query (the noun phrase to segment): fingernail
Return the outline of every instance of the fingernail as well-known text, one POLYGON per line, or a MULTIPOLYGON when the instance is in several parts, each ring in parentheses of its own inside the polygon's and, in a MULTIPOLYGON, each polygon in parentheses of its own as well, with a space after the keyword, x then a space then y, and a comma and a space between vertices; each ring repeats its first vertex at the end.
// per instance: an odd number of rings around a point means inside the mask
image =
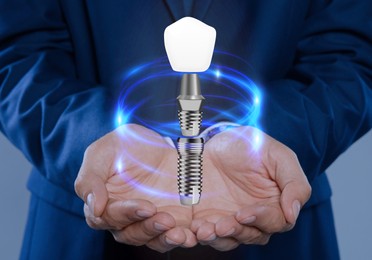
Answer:
POLYGON ((87 200, 87 204, 89 209, 94 216, 94 195, 95 194, 91 193, 89 195, 88 193, 87 200))
POLYGON ((293 213, 295 217, 295 219, 297 219, 301 208, 301 205, 299 201, 297 200, 296 199, 293 203, 292 207, 293 209, 293 213))
POLYGON ((246 218, 240 221, 238 221, 242 224, 249 224, 253 223, 256 219, 256 216, 250 216, 246 218))
POLYGON ((172 240, 167 237, 165 237, 166 242, 171 245, 177 245, 180 244, 172 240))
POLYGON ((142 218, 146 218, 150 217, 154 215, 152 212, 144 210, 137 210, 136 213, 136 215, 142 218))
POLYGON ((169 229, 169 227, 165 225, 155 222, 154 224, 154 228, 159 231, 165 231, 169 229))
POLYGON ((224 238, 224 236, 228 236, 232 235, 235 231, 235 229, 233 228, 231 229, 227 232, 222 235, 224 238))

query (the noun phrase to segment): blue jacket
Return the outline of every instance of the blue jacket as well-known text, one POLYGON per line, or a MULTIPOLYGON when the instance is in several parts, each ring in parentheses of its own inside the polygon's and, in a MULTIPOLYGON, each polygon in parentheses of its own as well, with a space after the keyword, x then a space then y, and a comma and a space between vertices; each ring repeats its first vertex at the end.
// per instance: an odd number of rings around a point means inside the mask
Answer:
MULTIPOLYGON (((249 63, 251 68, 240 67, 240 71, 247 71, 262 87, 264 102, 260 123, 263 130, 295 151, 313 188, 313 194, 293 231, 273 237, 270 243, 265 247, 243 246, 231 253, 234 257, 256 259, 337 259, 338 255, 329 200, 331 193, 324 171, 333 161, 372 126, 372 4, 370 0, 311 0, 296 1, 292 0, 272 1, 264 0, 240 1, 206 0, 200 1, 144 0, 128 1, 122 0, 90 1, 68 0, 61 1, 43 0, 0 0, 0 129, 14 145, 20 149, 33 166, 28 186, 33 195, 23 250, 22 259, 100 259, 112 243, 104 232, 90 230, 83 221, 82 202, 75 195, 73 185, 86 147, 95 140, 113 129, 116 103, 122 74, 134 66, 166 55, 163 43, 163 32, 166 26, 185 16, 192 16, 214 27, 217 32, 216 49, 237 55, 249 63)), ((155 88, 146 94, 161 99, 169 99, 177 96, 177 88, 172 87, 164 94, 155 88)), ((223 64, 228 61, 216 59, 212 62, 223 64)), ((170 110, 164 117, 175 116, 170 110)), ((125 253, 135 249, 126 246, 125 253)))

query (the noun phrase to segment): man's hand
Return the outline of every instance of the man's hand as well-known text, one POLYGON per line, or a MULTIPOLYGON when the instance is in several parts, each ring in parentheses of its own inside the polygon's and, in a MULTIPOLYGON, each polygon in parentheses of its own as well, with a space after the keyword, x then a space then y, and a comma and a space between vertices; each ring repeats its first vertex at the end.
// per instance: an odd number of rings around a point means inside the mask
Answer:
POLYGON ((144 245, 161 252, 169 250, 177 246, 192 247, 197 243, 195 236, 190 229, 190 225, 192 218, 192 208, 180 205, 179 201, 176 183, 177 153, 161 136, 154 132, 141 126, 132 124, 123 126, 106 135, 89 146, 85 153, 82 165, 75 183, 75 189, 77 193, 85 202, 84 211, 88 225, 96 229, 109 229, 118 242, 133 245, 144 245))
POLYGON ((180 206, 176 184, 176 167, 177 155, 175 149, 169 146, 160 135, 143 127, 135 125, 128 125, 120 128, 93 143, 86 151, 83 163, 76 182, 76 191, 86 203, 84 207, 87 222, 93 228, 110 230, 118 242, 134 245, 146 245, 162 253, 177 246, 192 247, 198 241, 220 250, 229 250, 241 244, 265 244, 272 233, 286 231, 292 228, 296 221, 300 209, 309 198, 311 189, 294 153, 290 149, 256 129, 249 127, 241 127, 229 130, 214 137, 205 145, 203 193, 200 204, 192 207, 180 206))
POLYGON ((201 243, 210 245, 219 250, 230 250, 241 244, 263 244, 267 243, 272 233, 287 231, 293 227, 299 214, 300 209, 310 197, 311 189, 295 155, 290 149, 257 129, 250 127, 240 127, 218 134, 205 145, 204 160, 203 194, 199 205, 194 206, 192 229, 201 243))

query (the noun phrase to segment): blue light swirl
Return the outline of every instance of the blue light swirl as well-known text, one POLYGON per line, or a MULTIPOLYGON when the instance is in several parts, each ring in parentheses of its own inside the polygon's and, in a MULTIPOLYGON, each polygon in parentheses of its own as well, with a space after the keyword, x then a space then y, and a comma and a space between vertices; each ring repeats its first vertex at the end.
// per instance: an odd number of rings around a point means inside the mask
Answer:
MULTIPOLYGON (((160 121, 151 117, 151 111, 178 111, 177 98, 175 95, 158 102, 150 95, 141 95, 142 90, 146 93, 151 93, 151 91, 157 91, 157 96, 160 93, 166 93, 171 89, 164 86, 159 86, 158 81, 161 80, 165 82, 168 80, 174 82, 181 79, 182 74, 172 70, 166 57, 165 57, 134 67, 123 75, 122 80, 121 92, 119 97, 117 106, 116 123, 117 127, 130 123, 135 123, 140 124, 174 140, 181 135, 178 119, 176 116, 160 121), (145 109, 147 110, 146 118, 140 115, 139 111, 145 109), (157 90, 148 90, 152 87, 157 90)), ((203 126, 208 127, 222 120, 242 125, 248 125, 259 129, 259 120, 262 103, 262 95, 258 87, 247 75, 235 68, 213 62, 208 70, 199 74, 202 87, 202 91, 205 101, 202 109, 204 113, 203 120, 203 126), (212 89, 219 90, 220 93, 210 92, 203 90, 208 85, 212 89), (221 108, 222 103, 230 109, 225 109, 221 108)), ((133 182, 137 189, 149 194, 166 197, 172 197, 177 194, 166 194, 155 189, 133 182)), ((214 57, 227 57, 233 59, 244 66, 250 66, 240 58, 225 52, 215 51, 214 57)), ((262 142, 261 131, 256 131, 252 140, 247 140, 252 144, 254 149, 258 150, 262 142)), ((179 84, 172 87, 171 93, 177 93, 179 90, 179 84)), ((118 172, 121 172, 122 162, 118 159, 117 166, 118 172)), ((135 163, 144 164, 137 158, 131 158, 135 163)), ((146 165, 140 165, 145 169, 150 169, 153 167, 146 165)), ((153 174, 162 174, 155 170, 153 174)))

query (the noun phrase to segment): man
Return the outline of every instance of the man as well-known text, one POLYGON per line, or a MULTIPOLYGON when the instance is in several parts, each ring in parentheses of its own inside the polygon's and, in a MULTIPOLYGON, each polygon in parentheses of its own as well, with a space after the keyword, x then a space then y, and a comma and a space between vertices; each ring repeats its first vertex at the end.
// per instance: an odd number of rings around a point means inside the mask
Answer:
MULTIPOLYGON (((49 1, 1 0, 0 31, 1 105, 0 129, 20 149, 34 166, 28 186, 32 193, 29 216, 21 259, 88 259, 117 258, 122 259, 176 257, 222 257, 234 259, 338 259, 338 254, 330 201, 331 193, 324 171, 342 152, 372 127, 371 58, 371 1, 336 0, 332 1, 216 1, 49 1), (270 181, 264 190, 264 199, 275 198, 271 208, 265 201, 263 206, 247 192, 246 204, 233 200, 228 212, 222 212, 217 197, 215 204, 204 205, 211 200, 203 199, 194 214, 176 204, 161 205, 164 201, 148 201, 146 197, 135 198, 121 190, 113 202, 116 179, 104 178, 109 172, 107 162, 113 161, 117 151, 124 147, 131 154, 143 153, 142 149, 151 149, 140 143, 143 138, 118 141, 112 118, 122 72, 140 63, 165 56, 162 36, 166 26, 188 14, 216 28, 217 34, 216 49, 234 53, 249 62, 264 92, 264 107, 261 117, 265 141, 263 152, 270 160, 258 159, 265 167, 262 182, 270 181), (117 241, 129 244, 143 244, 162 252, 181 246, 192 249, 176 249, 164 254, 142 247, 117 244, 108 232, 91 230, 85 223, 83 204, 74 192, 74 183, 88 146, 76 186, 77 193, 86 201, 84 208, 88 224, 97 228, 110 229, 117 241), (298 222, 290 232, 273 235, 268 243, 270 234, 291 229, 298 222), (297 155, 307 180, 303 176, 293 152, 297 155), (307 179, 312 187, 311 199, 304 205, 310 192, 307 179), (209 245, 204 247, 192 247, 198 242, 209 245), (266 246, 255 246, 243 244, 262 244, 266 246), (298 209, 302 206, 302 210, 297 219, 298 209), (274 192, 268 195, 268 187, 274 192)), ((238 148, 249 150, 250 146, 242 140, 251 136, 252 128, 244 127, 236 131, 227 131, 214 136, 206 145, 205 172, 219 172, 217 183, 227 197, 231 182, 229 162, 246 168, 234 170, 244 173, 257 171, 257 166, 247 171, 249 157, 233 156, 243 154, 238 148), (222 154, 228 157, 219 164, 222 154), (238 133, 243 139, 235 139, 238 133)), ((162 145, 163 139, 152 131, 136 125, 123 126, 162 145)), ((168 169, 167 160, 174 161, 175 151, 165 145, 154 164, 160 161, 168 169)), ((258 178, 249 178, 235 183, 244 183, 243 188, 251 184, 258 178)), ((157 97, 161 94, 155 91, 151 94, 157 97)), ((177 96, 175 91, 167 97, 177 96)))

